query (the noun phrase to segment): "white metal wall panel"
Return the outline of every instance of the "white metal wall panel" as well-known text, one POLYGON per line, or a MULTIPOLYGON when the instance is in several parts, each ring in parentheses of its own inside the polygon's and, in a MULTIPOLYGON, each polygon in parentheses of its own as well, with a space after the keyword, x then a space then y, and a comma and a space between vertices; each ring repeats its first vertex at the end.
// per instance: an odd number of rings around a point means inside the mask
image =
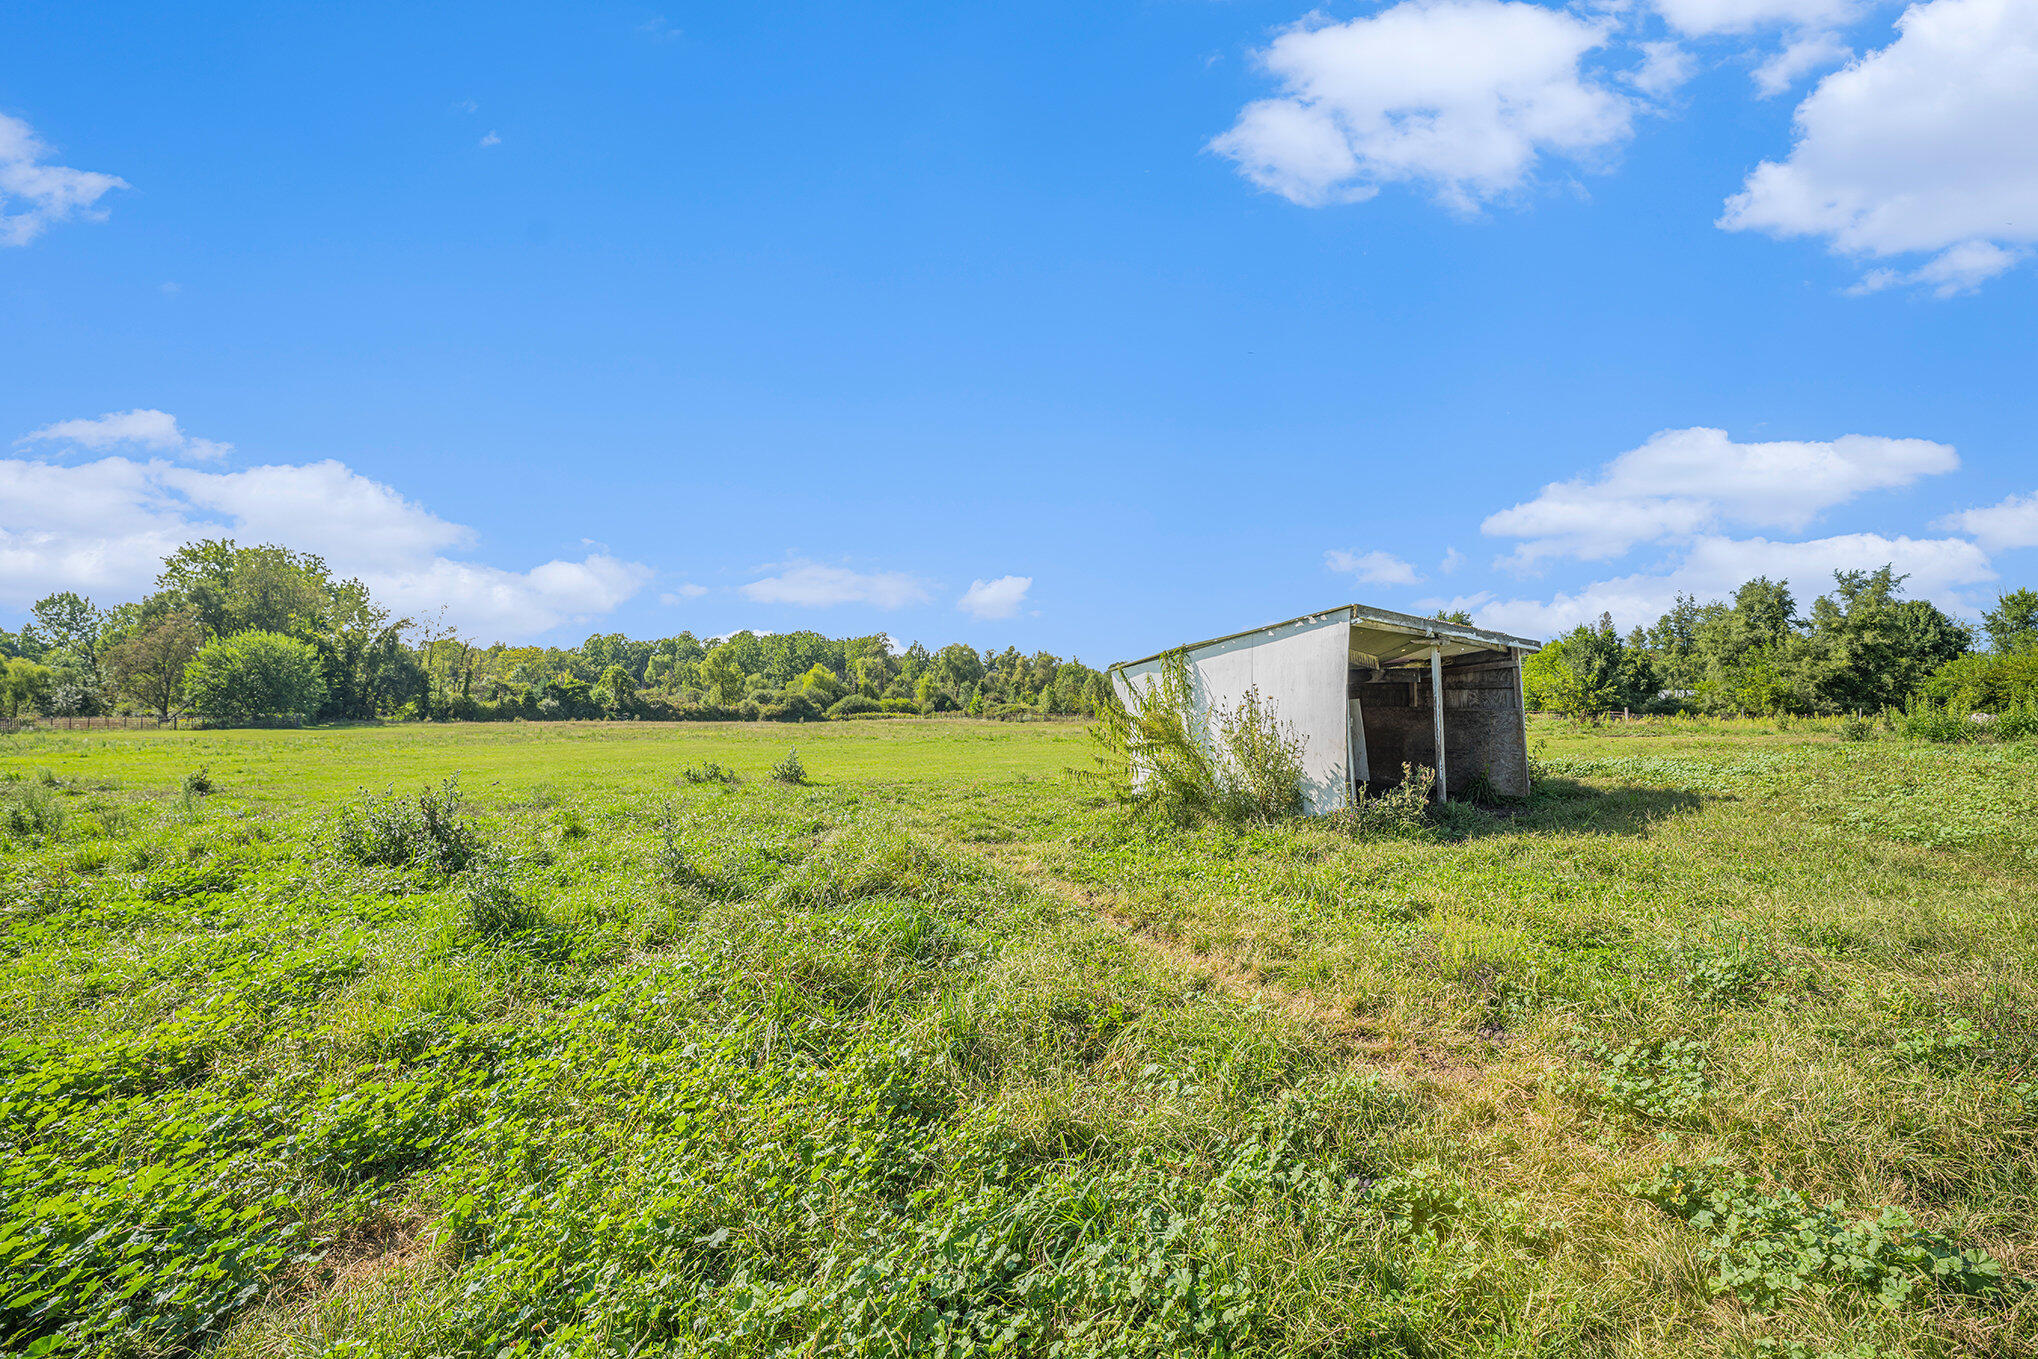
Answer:
MULTIPOLYGON (((1187 657, 1196 697, 1202 710, 1235 706, 1248 688, 1256 687, 1263 700, 1271 700, 1279 720, 1294 727, 1303 745, 1303 795, 1311 813, 1332 811, 1346 801, 1350 755, 1346 680, 1350 629, 1349 612, 1341 609, 1330 615, 1310 618, 1195 648, 1187 657)), ((1142 690, 1162 669, 1159 658, 1130 665, 1113 675, 1121 700, 1126 699, 1128 686, 1142 690)))

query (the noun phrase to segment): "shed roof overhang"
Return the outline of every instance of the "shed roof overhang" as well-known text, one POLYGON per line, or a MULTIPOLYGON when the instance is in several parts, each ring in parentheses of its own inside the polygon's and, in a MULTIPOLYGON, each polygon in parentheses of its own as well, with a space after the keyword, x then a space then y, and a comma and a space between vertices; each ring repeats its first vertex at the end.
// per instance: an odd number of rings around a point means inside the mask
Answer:
POLYGON ((1178 650, 1192 653, 1216 645, 1299 624, 1327 622, 1342 614, 1351 625, 1350 653, 1353 659, 1383 668, 1405 660, 1427 656, 1433 647, 1446 659, 1482 652, 1539 651, 1542 644, 1533 639, 1361 605, 1348 605, 1180 646, 1137 659, 1113 663, 1112 670, 1156 660, 1178 650))

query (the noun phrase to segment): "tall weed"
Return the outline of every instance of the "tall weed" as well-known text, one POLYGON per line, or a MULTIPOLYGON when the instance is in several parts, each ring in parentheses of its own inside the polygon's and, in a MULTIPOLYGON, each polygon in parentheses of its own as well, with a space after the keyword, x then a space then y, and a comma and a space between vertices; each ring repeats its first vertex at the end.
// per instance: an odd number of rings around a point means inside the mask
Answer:
POLYGON ((483 839, 477 828, 461 814, 462 800, 455 778, 448 778, 438 791, 426 787, 414 798, 401 798, 391 792, 381 798, 364 791, 356 804, 343 809, 333 828, 333 846, 342 857, 365 866, 416 868, 449 876, 467 869, 483 851, 483 839))
POLYGON ((1273 703, 1250 687, 1235 707, 1199 704, 1183 652, 1164 657, 1161 672, 1124 703, 1105 704, 1091 730, 1097 768, 1079 776, 1137 814, 1183 827, 1213 820, 1226 823, 1271 822, 1301 811, 1302 743, 1292 724, 1281 721, 1273 703))
POLYGON ((1435 783, 1435 770, 1427 766, 1403 763, 1401 783, 1376 796, 1362 789, 1352 802, 1331 815, 1330 822, 1336 829, 1358 838, 1407 835, 1424 829, 1431 809, 1435 783))
POLYGON ((11 838, 22 839, 34 838, 53 839, 61 835, 67 818, 64 806, 50 791, 51 784, 38 782, 27 784, 6 801, 4 811, 0 811, 0 826, 11 838))

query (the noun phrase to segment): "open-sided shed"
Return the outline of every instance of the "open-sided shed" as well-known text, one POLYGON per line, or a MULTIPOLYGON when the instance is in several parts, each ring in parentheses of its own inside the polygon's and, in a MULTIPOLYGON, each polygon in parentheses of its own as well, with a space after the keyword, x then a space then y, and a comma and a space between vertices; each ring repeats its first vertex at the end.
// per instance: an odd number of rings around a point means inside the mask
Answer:
POLYGON ((1121 700, 1136 701, 1170 655, 1183 655, 1199 709, 1231 708, 1253 687, 1302 738, 1305 800, 1311 812, 1327 812, 1345 804, 1358 789, 1397 784, 1405 763, 1435 768, 1439 796, 1462 792, 1481 775, 1500 794, 1528 793, 1527 747, 1521 681, 1521 658, 1540 649, 1536 640, 1359 605, 1349 605, 1115 664, 1110 671, 1121 700))

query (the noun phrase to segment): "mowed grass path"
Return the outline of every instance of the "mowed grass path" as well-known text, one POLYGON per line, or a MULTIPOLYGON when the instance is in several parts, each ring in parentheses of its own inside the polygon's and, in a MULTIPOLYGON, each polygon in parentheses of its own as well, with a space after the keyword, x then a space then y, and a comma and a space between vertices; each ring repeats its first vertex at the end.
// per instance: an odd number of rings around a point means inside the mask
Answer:
POLYGON ((1137 826, 1062 776, 1089 761, 1079 725, 896 721, 802 727, 591 724, 37 736, 0 745, 0 795, 24 828, 0 837, 6 1168, 0 1175, 0 1338, 58 1353, 387 1354, 1205 1354, 2021 1356, 2038 1342, 2038 748, 1843 743, 1816 724, 1537 725, 1544 774, 1530 803, 1493 813, 1457 807, 1424 832, 1356 841, 1318 824, 1171 832, 1137 826), (414 791, 457 774, 486 852, 457 873, 353 863, 335 849, 334 815, 363 788, 414 791), (763 775, 795 743, 814 784, 786 789, 763 775), (741 785, 685 785, 679 770, 712 759, 737 769, 741 785), (203 764, 221 791, 182 798, 182 776, 203 764))

